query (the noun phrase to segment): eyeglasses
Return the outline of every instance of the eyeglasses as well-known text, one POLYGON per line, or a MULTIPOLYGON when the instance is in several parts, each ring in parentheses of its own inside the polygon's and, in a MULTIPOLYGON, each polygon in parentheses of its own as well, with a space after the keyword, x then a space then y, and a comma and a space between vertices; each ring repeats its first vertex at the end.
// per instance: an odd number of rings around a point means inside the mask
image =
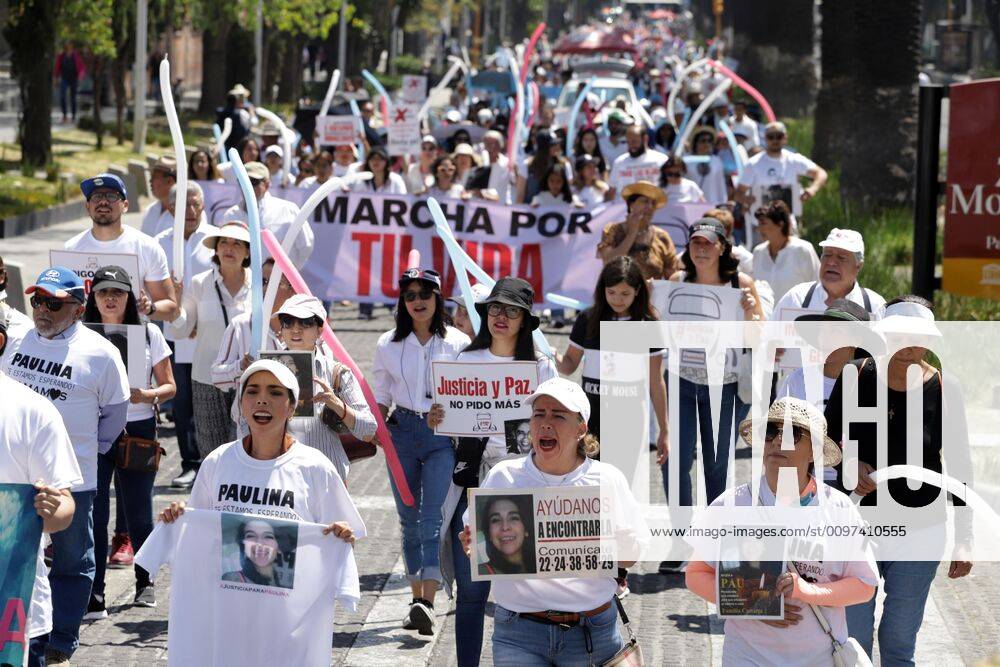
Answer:
MULTIPOLYGON (((765 442, 771 442, 779 435, 779 424, 771 422, 768 422, 765 433, 765 442)), ((806 429, 797 425, 792 425, 792 436, 795 444, 798 444, 807 431, 806 429)))
POLYGON ((765 133, 765 139, 770 140, 778 140, 783 139, 785 135, 778 133, 765 133))
POLYGON ((123 196, 119 192, 113 191, 109 191, 105 192, 98 192, 92 193, 88 200, 97 202, 104 201, 111 203, 115 203, 123 200, 123 196))
POLYGON ((40 296, 36 294, 31 296, 30 303, 33 309, 37 309, 44 305, 46 309, 52 312, 59 312, 67 302, 54 297, 50 297, 40 296))
POLYGON ((404 301, 411 302, 418 300, 418 299, 424 301, 431 299, 434 291, 429 288, 424 288, 419 290, 410 290, 403 292, 404 301))
POLYGON ((524 312, 522 308, 517 306, 500 304, 495 303, 489 305, 488 312, 489 316, 498 316, 502 314, 512 320, 521 318, 524 312))
POLYGON ((278 317, 280 325, 282 329, 291 329, 297 327, 304 329, 310 329, 316 327, 317 325, 315 318, 300 319, 290 315, 284 314, 279 314, 278 317))

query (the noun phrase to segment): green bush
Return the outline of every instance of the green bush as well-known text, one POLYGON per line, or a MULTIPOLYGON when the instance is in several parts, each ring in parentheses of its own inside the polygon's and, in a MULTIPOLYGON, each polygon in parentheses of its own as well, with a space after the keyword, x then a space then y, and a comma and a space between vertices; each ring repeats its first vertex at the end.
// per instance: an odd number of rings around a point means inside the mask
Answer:
POLYGON ((419 57, 408 54, 400 54, 395 57, 393 63, 396 69, 399 74, 420 74, 423 67, 423 60, 419 57))

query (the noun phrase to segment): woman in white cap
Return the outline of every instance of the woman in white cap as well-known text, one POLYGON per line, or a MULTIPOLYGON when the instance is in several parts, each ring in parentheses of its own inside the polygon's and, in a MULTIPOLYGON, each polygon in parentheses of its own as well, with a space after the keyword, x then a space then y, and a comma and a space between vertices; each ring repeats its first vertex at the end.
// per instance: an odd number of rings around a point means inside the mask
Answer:
POLYGON ((481 157, 471 145, 463 142, 456 145, 452 154, 452 158, 456 167, 455 181, 464 188, 468 188, 470 180, 477 168, 481 166, 481 157))
POLYGON ((203 244, 214 251, 212 262, 217 266, 193 277, 190 286, 186 289, 178 282, 174 283, 181 305, 177 316, 169 326, 176 339, 195 337, 195 349, 192 364, 192 389, 195 427, 202 458, 234 437, 233 423, 229 416, 234 392, 220 390, 213 384, 212 369, 224 332, 233 318, 250 309, 250 236, 246 225, 240 222, 227 222, 203 240, 203 244))
MULTIPOLYGON (((784 596, 784 618, 780 620, 726 619, 722 661, 723 665, 755 665, 834 666, 832 641, 815 614, 821 614, 833 638, 842 644, 849 639, 845 606, 872 600, 878 581, 874 560, 862 534, 857 539, 846 538, 833 549, 847 559, 815 559, 815 543, 805 538, 788 546, 786 571, 777 577, 776 592, 784 596)), ((835 465, 841 461, 840 447, 826 434, 826 421, 819 409, 806 401, 789 397, 777 400, 767 412, 763 446, 763 475, 753 483, 728 490, 711 504, 714 509, 704 509, 694 524, 707 530, 727 521, 720 506, 785 505, 807 507, 825 520, 830 527, 843 528, 845 519, 849 519, 849 525, 861 530, 866 524, 848 497, 829 485, 817 482, 814 470, 819 461, 813 457, 821 451, 825 465, 835 465)), ((686 571, 686 586, 711 604, 717 604, 716 575, 719 543, 709 538, 690 539, 698 559, 690 562, 686 571)), ((764 551, 764 560, 779 561, 785 556, 773 541, 763 544, 775 552, 764 551)), ((738 426, 742 439, 750 445, 753 423, 748 418, 738 426)), ((739 548, 751 552, 750 544, 736 543, 739 548)), ((748 537, 758 548, 762 543, 756 537, 748 537)))
POLYGON ((289 432, 298 440, 319 450, 333 462, 342 479, 346 482, 349 469, 349 460, 337 431, 349 433, 363 441, 370 441, 375 436, 377 424, 353 373, 347 366, 338 362, 320 336, 326 319, 326 310, 320 300, 312 296, 297 294, 286 300, 273 317, 280 322, 280 337, 288 350, 313 352, 314 383, 319 387, 312 400, 317 404, 314 417, 294 417, 289 423, 289 432), (333 419, 325 418, 323 413, 328 413, 333 419), (327 424, 335 423, 338 431, 327 424))
POLYGON ((416 630, 425 635, 433 635, 435 623, 433 600, 441 580, 439 553, 439 533, 442 520, 441 509, 448 491, 455 455, 451 439, 435 434, 426 422, 432 403, 432 361, 437 360, 453 360, 469 343, 469 338, 449 325, 441 290, 440 276, 435 271, 410 268, 400 278, 394 328, 381 336, 377 343, 373 365, 373 390, 379 408, 387 424, 409 487, 419 502, 413 507, 403 504, 391 475, 390 481, 400 522, 404 563, 413 597, 403 628, 416 630))
POLYGON ((366 527, 333 464, 318 450, 304 445, 288 433, 288 424, 298 403, 299 387, 295 375, 285 366, 273 359, 253 362, 244 372, 239 383, 241 412, 248 417, 249 434, 240 440, 230 442, 212 452, 203 462, 188 502, 172 502, 158 517, 169 524, 182 514, 186 507, 251 514, 260 512, 258 494, 220 493, 220 490, 268 489, 270 498, 287 499, 279 503, 269 503, 268 512, 272 517, 325 524, 325 532, 351 543, 366 535, 366 527))
MULTIPOLYGON (((492 645, 493 663, 499 665, 539 664, 578 665, 604 665, 623 649, 624 644, 618 624, 617 584, 611 572, 605 577, 497 580, 491 584, 495 601, 492 645)), ((553 378, 539 384, 526 401, 531 408, 529 439, 533 450, 526 456, 505 460, 495 465, 480 485, 482 489, 600 486, 600 496, 610 501, 614 540, 621 558, 620 567, 630 567, 651 538, 640 508, 621 472, 616 468, 591 458, 598 450, 596 440, 586 431, 591 404, 579 384, 563 378, 553 378)), ((466 555, 470 554, 470 535, 467 512, 461 539, 466 555)))
MULTIPOLYGON (((940 474, 945 468, 951 477, 970 481, 972 468, 960 393, 928 359, 928 348, 940 342, 941 334, 935 324, 932 304, 919 296, 907 295, 889 301, 875 329, 885 338, 888 350, 896 350, 888 360, 866 359, 852 362, 858 369, 857 397, 846 395, 842 379, 836 381, 825 409, 832 439, 839 441, 849 436, 857 442, 857 485, 851 489, 845 488, 844 468, 838 467, 838 485, 861 496, 863 506, 877 506, 879 496, 886 493, 904 508, 921 508, 919 521, 908 521, 908 540, 923 534, 922 544, 940 544, 939 551, 923 550, 920 560, 878 559, 878 571, 886 594, 885 611, 878 626, 879 651, 884 664, 913 664, 917 633, 921 626, 924 608, 941 559, 945 557, 946 504, 940 501, 941 489, 925 483, 911 489, 907 478, 889 480, 879 492, 871 476, 877 470, 879 442, 876 424, 852 424, 849 430, 842 421, 844 403, 866 407, 882 404, 881 391, 887 391, 886 466, 912 464, 940 474), (908 392, 922 392, 922 408, 920 444, 921 456, 908 461, 908 392), (919 370, 919 383, 910 383, 908 374, 912 365, 919 370)), ((971 516, 966 512, 955 511, 955 545, 947 575, 952 578, 966 577, 972 567, 970 553, 972 537, 971 516)), ((848 608, 848 627, 870 656, 875 636, 875 604, 873 600, 848 608)), ((951 498, 955 506, 964 504, 959 498, 951 498)))

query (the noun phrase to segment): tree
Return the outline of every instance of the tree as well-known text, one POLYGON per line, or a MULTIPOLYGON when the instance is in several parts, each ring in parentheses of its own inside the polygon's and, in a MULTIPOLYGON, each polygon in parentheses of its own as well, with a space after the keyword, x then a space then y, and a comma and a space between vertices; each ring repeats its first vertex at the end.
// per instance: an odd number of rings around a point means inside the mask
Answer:
POLYGON ((114 0, 65 0, 58 22, 58 33, 61 41, 69 41, 84 47, 93 85, 93 120, 97 149, 102 150, 104 130, 101 112, 106 64, 117 57, 118 52, 113 31, 114 0))
POLYGON ((64 0, 8 0, 8 20, 3 29, 3 34, 11 48, 11 59, 13 74, 18 79, 21 107, 19 130, 22 153, 21 166, 30 168, 47 165, 51 160, 51 134, 52 74, 54 70, 54 47, 56 36, 56 23, 64 0))
POLYGON ((835 2, 823 2, 821 6, 821 67, 822 75, 815 113, 813 158, 826 168, 832 168, 840 165, 845 145, 845 138, 850 135, 857 110, 851 106, 853 81, 857 66, 857 52, 861 47, 855 27, 858 21, 857 10, 861 3, 856 0, 839 0, 835 2))
POLYGON ((110 64, 112 83, 115 95, 116 117, 116 128, 115 132, 118 144, 125 144, 125 134, 124 113, 127 102, 125 84, 125 76, 130 64, 134 59, 135 11, 135 2, 115 2, 112 20, 112 36, 114 43, 118 45, 116 54, 110 64))

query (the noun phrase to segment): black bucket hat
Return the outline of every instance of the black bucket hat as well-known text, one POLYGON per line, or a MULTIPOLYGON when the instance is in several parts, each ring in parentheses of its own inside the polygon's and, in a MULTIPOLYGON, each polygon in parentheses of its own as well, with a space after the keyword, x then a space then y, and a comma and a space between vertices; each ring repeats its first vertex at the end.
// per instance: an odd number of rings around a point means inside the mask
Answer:
POLYGON ((529 332, 537 329, 541 320, 532 313, 534 292, 530 284, 521 278, 511 277, 504 277, 496 282, 489 296, 475 306, 477 311, 484 320, 487 318, 489 305, 495 303, 519 307, 526 311, 526 321, 529 332))

